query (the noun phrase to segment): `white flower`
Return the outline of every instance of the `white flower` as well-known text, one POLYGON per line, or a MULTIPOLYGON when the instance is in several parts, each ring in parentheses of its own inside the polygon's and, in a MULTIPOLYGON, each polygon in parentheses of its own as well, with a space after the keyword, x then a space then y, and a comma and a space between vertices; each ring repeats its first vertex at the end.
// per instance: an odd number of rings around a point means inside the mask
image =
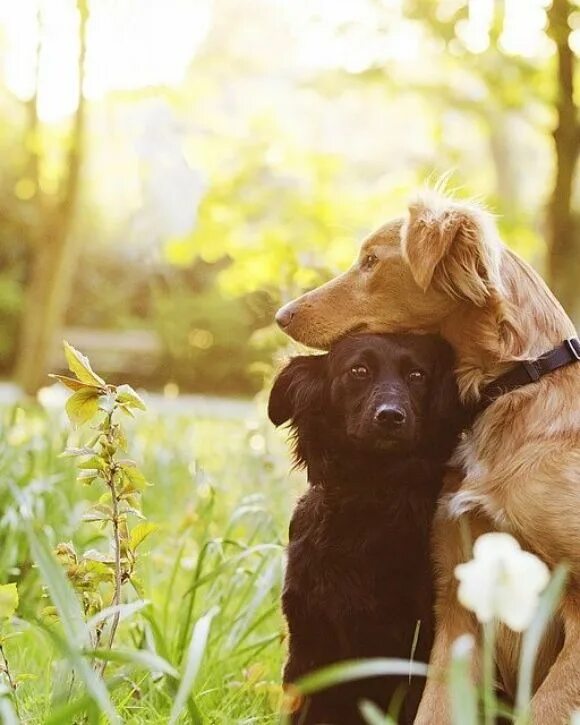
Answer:
POLYGON ((474 558, 469 562, 458 565, 455 569, 455 576, 459 580, 458 597, 461 604, 475 613, 478 620, 485 623, 497 618, 516 632, 521 632, 529 626, 536 610, 539 595, 548 583, 549 577, 548 567, 535 555, 522 550, 518 542, 510 534, 500 533, 488 533, 479 537, 473 547, 474 558))

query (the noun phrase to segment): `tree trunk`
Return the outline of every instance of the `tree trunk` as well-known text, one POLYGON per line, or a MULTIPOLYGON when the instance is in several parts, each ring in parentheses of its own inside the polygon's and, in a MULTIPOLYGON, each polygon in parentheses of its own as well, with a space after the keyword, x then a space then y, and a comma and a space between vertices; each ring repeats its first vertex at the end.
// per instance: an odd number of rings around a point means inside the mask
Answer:
MULTIPOLYGON (((65 311, 75 267, 77 252, 76 240, 70 234, 78 193, 85 123, 85 103, 82 91, 86 48, 86 31, 88 11, 86 0, 80 0, 78 8, 80 18, 79 87, 77 108, 72 123, 67 160, 67 172, 63 187, 55 203, 43 194, 37 182, 37 223, 32 233, 32 245, 33 255, 23 314, 19 347, 15 371, 15 378, 27 394, 34 394, 45 383, 50 351, 60 328, 65 311)), ((33 100, 30 115, 30 127, 38 127, 38 116, 35 102, 33 100)), ((37 172, 39 163, 36 159, 37 172)))
POLYGON ((574 55, 569 45, 570 26, 569 19, 572 10, 569 0, 554 0, 549 13, 549 32, 557 47, 557 125, 553 133, 556 157, 556 165, 554 185, 548 207, 548 254, 547 263, 548 283, 565 308, 578 325, 580 318, 580 293, 578 275, 580 264, 580 242, 572 209, 572 198, 574 179, 580 147, 580 128, 577 109, 574 102, 574 55))

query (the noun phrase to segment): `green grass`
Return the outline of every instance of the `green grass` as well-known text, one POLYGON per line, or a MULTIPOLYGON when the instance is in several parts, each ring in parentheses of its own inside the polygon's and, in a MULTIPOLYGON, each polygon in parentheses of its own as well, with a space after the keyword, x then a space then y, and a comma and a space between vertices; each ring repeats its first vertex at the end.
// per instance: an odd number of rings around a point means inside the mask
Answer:
MULTIPOLYGON (((59 542, 71 540, 79 551, 108 546, 101 529, 80 519, 98 492, 77 482, 72 459, 59 457, 66 444, 79 445, 79 434, 68 434, 68 422, 60 409, 47 412, 35 406, 0 410, 0 584, 17 582, 20 599, 16 620, 0 622, 0 639, 18 688, 15 702, 6 689, 7 679, 0 668, 0 723, 18 723, 13 707, 24 724, 103 723, 108 719, 125 723, 272 723, 280 721, 280 674, 285 650, 284 629, 279 602, 287 524, 296 495, 305 482, 302 474, 289 474, 290 463, 283 435, 275 433, 266 422, 262 406, 238 419, 199 417, 194 409, 187 414, 146 412, 128 426, 129 451, 154 486, 145 490, 143 513, 160 528, 148 538, 137 566, 142 597, 125 588, 126 617, 121 623, 113 653, 101 650, 96 654, 108 660, 104 685, 95 673, 88 650, 82 648, 86 630, 77 599, 50 550, 59 542), (52 602, 60 612, 60 621, 47 618, 42 611, 52 602)), ((527 723, 534 663, 541 638, 555 610, 566 580, 566 568, 558 567, 541 599, 535 619, 523 638, 517 703, 518 723, 527 723)), ((457 643, 449 676, 454 725, 479 722, 480 689, 470 680, 469 644, 457 643)), ((408 664, 387 660, 341 663, 307 677, 301 684, 304 692, 368 672, 407 671, 408 664)), ((393 723, 368 702, 363 708, 368 723, 393 723)), ((493 712, 497 705, 490 690, 485 696, 493 712)))
MULTIPOLYGON (((196 639, 201 662, 188 703, 180 720, 198 717, 209 723, 277 723, 284 630, 278 605, 288 518, 301 477, 288 478, 289 462, 284 444, 256 412, 255 420, 200 419, 193 409, 189 415, 161 415, 149 410, 129 427, 130 455, 144 464, 142 468, 154 486, 145 492, 144 513, 161 528, 146 542, 138 573, 149 606, 122 622, 116 648, 155 652, 183 674, 196 639), (213 615, 206 645, 199 648, 200 630, 209 612, 213 615)), ((101 545, 98 527, 79 521, 94 492, 76 481, 72 461, 59 457, 67 438, 68 425, 62 413, 22 408, 2 411, 0 441, 0 583, 17 580, 20 596, 18 619, 3 630, 20 633, 4 645, 13 675, 19 682, 18 705, 22 721, 29 723, 48 722, 53 715, 65 722, 75 717, 58 709, 82 699, 85 691, 77 675, 71 684, 69 660, 59 647, 63 631, 58 623, 45 621, 40 612, 48 604, 42 578, 33 560, 21 514, 28 513, 39 538, 51 545, 71 538, 80 550, 101 545)), ((124 723, 166 722, 176 700, 179 682, 160 673, 128 664, 110 663, 107 672, 112 700, 124 723)))

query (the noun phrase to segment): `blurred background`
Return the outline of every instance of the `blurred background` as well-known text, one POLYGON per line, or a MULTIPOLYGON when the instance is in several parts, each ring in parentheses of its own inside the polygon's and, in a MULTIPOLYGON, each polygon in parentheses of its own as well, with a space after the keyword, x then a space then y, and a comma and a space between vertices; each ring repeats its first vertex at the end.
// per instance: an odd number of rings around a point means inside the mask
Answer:
MULTIPOLYGON (((108 381, 143 388, 149 411, 127 424, 128 449, 154 487, 143 496, 144 511, 158 527, 137 566, 150 609, 121 626, 119 643, 159 653, 181 671, 201 617, 217 611, 193 693, 203 721, 222 725, 279 722, 285 632, 279 598, 290 511, 306 480, 302 472, 291 472, 284 433, 277 434, 266 419, 264 387, 290 342, 272 323, 277 306, 349 267, 362 237, 389 218, 403 214, 415 188, 445 176, 458 195, 480 197, 496 214, 505 241, 540 270, 575 321, 580 325, 580 183, 575 175, 580 147, 580 0, 546 0, 0 0, 0 584, 16 582, 21 602, 13 640, 1 615, 0 632, 18 687, 14 700, 24 722, 73 721, 54 709, 81 696, 59 649, 39 626, 47 603, 22 516, 30 516, 51 547, 70 540, 87 561, 110 550, 107 530, 86 520, 87 507, 102 491, 77 483, 77 470, 61 451, 94 435, 85 430, 71 432, 64 411, 64 393, 46 375, 64 368, 63 337, 89 357, 95 370, 108 381), (23 401, 22 391, 39 398, 23 401)), ((176 689, 166 680, 122 668, 111 691, 124 723, 166 722, 176 689)), ((102 601, 112 601, 105 584, 102 601)))
POLYGON ((260 390, 286 340, 271 324, 276 306, 348 267, 361 237, 387 218, 403 213, 407 197, 418 185, 451 171, 449 184, 462 195, 480 195, 496 214, 505 240, 543 274, 577 324, 580 320, 580 192, 575 174, 580 146, 577 79, 580 48, 580 4, 567 0, 252 0, 0 0, 0 377, 32 393, 47 383, 46 372, 60 367, 62 336, 89 355, 95 368, 112 382, 120 379, 174 396, 179 390, 245 398, 260 390))

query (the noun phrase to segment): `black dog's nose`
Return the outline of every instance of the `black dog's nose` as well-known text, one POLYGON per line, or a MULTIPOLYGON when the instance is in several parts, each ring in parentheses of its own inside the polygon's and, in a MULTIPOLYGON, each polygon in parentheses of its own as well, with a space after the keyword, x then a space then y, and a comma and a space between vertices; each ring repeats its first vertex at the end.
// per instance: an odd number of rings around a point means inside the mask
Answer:
POLYGON ((293 318, 295 314, 293 304, 289 303, 279 309, 275 315, 275 319, 278 325, 283 329, 288 327, 293 318))
POLYGON ((405 423, 406 419, 406 413, 402 409, 392 405, 382 404, 377 410, 374 417, 375 423, 386 429, 390 429, 399 427, 405 423))

